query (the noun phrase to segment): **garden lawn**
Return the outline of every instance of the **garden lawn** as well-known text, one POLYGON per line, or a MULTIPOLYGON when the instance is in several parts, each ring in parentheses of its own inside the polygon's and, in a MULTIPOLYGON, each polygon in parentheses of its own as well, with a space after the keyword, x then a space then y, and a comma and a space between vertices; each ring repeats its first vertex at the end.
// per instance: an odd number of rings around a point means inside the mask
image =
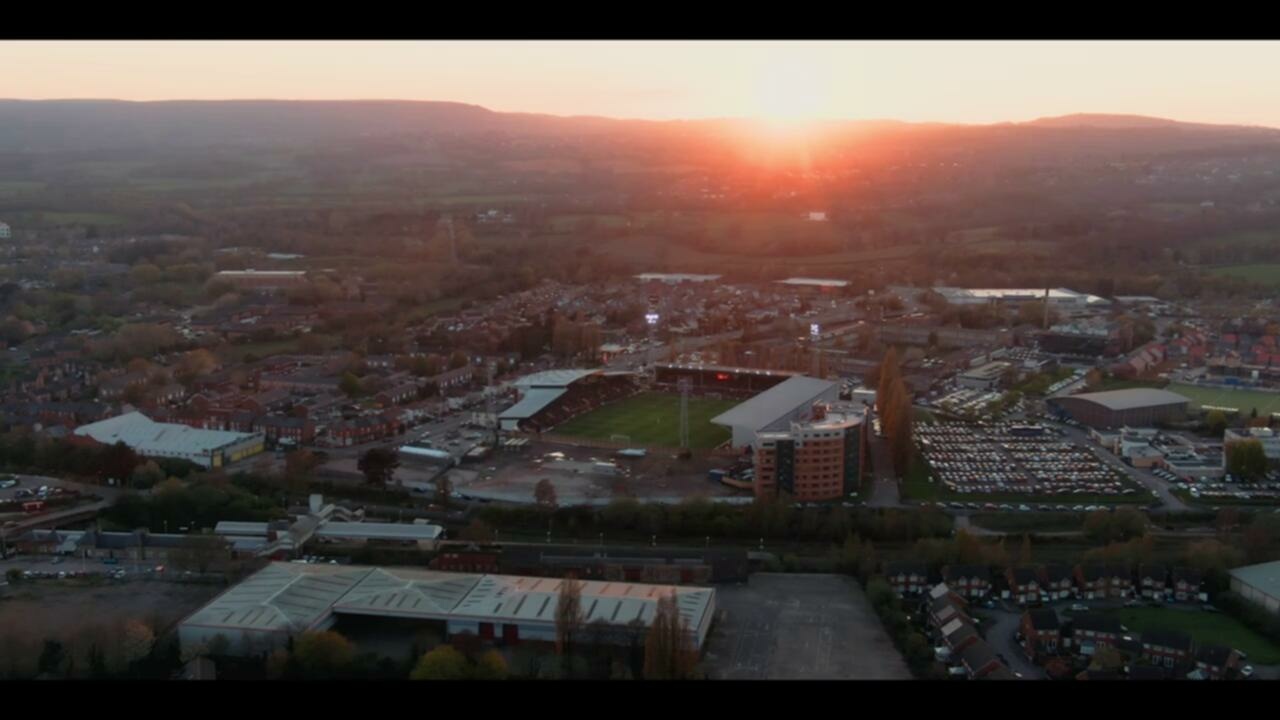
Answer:
POLYGON ((1128 608, 1111 612, 1130 630, 1140 633, 1149 630, 1176 630, 1189 634, 1197 644, 1222 644, 1244 652, 1248 655, 1248 663, 1269 665, 1280 663, 1280 646, 1253 631, 1229 615, 1192 610, 1161 608, 1128 608))

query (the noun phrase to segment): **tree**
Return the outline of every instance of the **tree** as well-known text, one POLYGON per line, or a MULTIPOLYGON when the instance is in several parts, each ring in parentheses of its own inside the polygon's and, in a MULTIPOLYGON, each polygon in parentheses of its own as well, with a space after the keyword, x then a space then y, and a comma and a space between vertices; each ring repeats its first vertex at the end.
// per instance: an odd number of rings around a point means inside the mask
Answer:
POLYGON ((452 483, 447 475, 442 475, 435 480, 435 503, 445 508, 449 507, 452 493, 452 483))
POLYGON ((134 469, 129 478, 129 483, 132 488, 139 490, 149 490, 166 479, 165 473, 154 460, 149 460, 134 469))
POLYGON ((555 640, 556 652, 564 658, 564 666, 567 671, 571 670, 572 655, 574 648, 574 642, 583 620, 581 602, 582 583, 569 576, 562 581, 555 611, 556 626, 555 631, 555 640))
POLYGON ((358 468, 364 475, 369 485, 385 486, 393 479, 395 470, 399 465, 398 455, 395 451, 384 448, 373 448, 363 453, 358 462, 358 468))
POLYGON ((37 672, 42 675, 60 673, 67 659, 67 654, 62 643, 56 640, 45 640, 42 650, 37 662, 37 672))
POLYGON ((1032 548, 1031 539, 1029 534, 1024 534, 1019 555, 1019 563, 1025 565, 1031 564, 1032 560, 1032 548))
POLYGON ((1119 670, 1123 663, 1123 659, 1120 654, 1119 651, 1109 645, 1104 644, 1097 646, 1090 662, 1089 669, 1094 670, 1101 670, 1112 671, 1119 670))
POLYGON ((536 502, 539 507, 546 509, 554 509, 557 505, 557 496, 554 484, 549 479, 545 478, 538 481, 535 487, 534 493, 536 502))
POLYGON ((680 616, 674 591, 659 598, 653 619, 646 638, 645 649, 644 678, 648 680, 679 680, 692 678, 698 657, 692 647, 688 625, 680 616))
POLYGON ((467 541, 478 542, 491 542, 494 538, 494 531, 492 527, 479 518, 474 518, 470 522, 459 534, 459 539, 467 541))
POLYGON ((349 397, 356 397, 361 393, 362 389, 361 383, 359 378, 351 372, 347 371, 342 376, 339 385, 340 390, 349 397))
POLYGON ((333 677, 337 675, 353 661, 355 654, 354 646, 343 636, 333 631, 305 632, 295 640, 293 650, 293 657, 301 670, 311 676, 333 677))
POLYGON ((194 534, 183 538, 177 553, 171 553, 170 557, 173 564, 183 569, 193 571, 203 575, 218 561, 230 559, 230 547, 224 539, 216 535, 194 534))
POLYGON ((123 630, 122 651, 122 656, 126 663, 132 664, 145 658, 150 654, 155 644, 155 636, 152 630, 146 625, 136 620, 130 620, 125 622, 123 630))
POLYGON ((505 679, 509 673, 506 661, 500 652, 496 650, 489 650, 479 658, 474 669, 473 677, 478 680, 498 680, 505 679))
POLYGON ((100 480, 114 479, 122 483, 131 478, 135 468, 142 463, 141 459, 129 446, 122 442, 117 442, 106 449, 100 456, 100 480))
POLYGON ((1205 420, 1209 433, 1216 436, 1223 434, 1227 425, 1227 420, 1225 414, 1219 410, 1212 410, 1206 414, 1205 420))
POLYGON ((441 645, 422 656, 410 674, 410 680, 465 680, 471 675, 466 658, 458 650, 448 645, 441 645))
POLYGON ((1268 468, 1267 458, 1262 443, 1257 439, 1252 438, 1244 440, 1235 440, 1225 443, 1226 467, 1228 473, 1247 480, 1253 480, 1264 476, 1268 468))

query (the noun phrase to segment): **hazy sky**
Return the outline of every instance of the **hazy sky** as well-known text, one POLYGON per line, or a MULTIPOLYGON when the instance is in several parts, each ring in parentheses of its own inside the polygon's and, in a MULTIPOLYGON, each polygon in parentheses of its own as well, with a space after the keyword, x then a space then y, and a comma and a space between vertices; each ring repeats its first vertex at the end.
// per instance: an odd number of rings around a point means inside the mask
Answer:
POLYGON ((446 100, 478 104, 495 110, 663 119, 736 116, 858 118, 891 118, 915 121, 983 122, 1016 121, 1077 112, 1135 113, 1192 121, 1280 126, 1280 42, 667 42, 298 42, 42 42, 0 41, 0 97, 30 99, 77 98, 162 99, 387 99, 446 100))

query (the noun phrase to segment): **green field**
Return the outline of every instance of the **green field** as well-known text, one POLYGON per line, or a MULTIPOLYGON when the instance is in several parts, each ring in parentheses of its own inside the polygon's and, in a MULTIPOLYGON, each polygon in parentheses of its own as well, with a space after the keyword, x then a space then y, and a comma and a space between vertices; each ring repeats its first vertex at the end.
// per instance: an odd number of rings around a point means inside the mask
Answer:
MULTIPOLYGON (((616 435, 628 436, 627 442, 640 446, 679 447, 679 416, 680 398, 675 395, 646 393, 607 405, 571 419, 553 430, 557 434, 609 441, 616 435)), ((709 423, 712 418, 739 404, 738 400, 716 400, 700 398, 689 398, 690 447, 696 449, 714 448, 730 438, 729 429, 709 423)))
POLYGON ((124 218, 118 215, 108 213, 88 212, 45 212, 42 217, 45 223, 57 225, 112 225, 124 222, 124 218))
POLYGON ((1127 608, 1110 613, 1129 629, 1139 633, 1149 630, 1172 630, 1186 632, 1198 643, 1222 644, 1244 652, 1249 656, 1249 663, 1270 664, 1280 663, 1280 647, 1228 615, 1217 613, 1206 613, 1202 611, 1161 608, 1127 608))
POLYGON ((1273 286, 1280 286, 1280 264, 1247 264, 1216 267, 1209 269, 1210 274, 1238 279, 1259 284, 1273 286))
POLYGON ((1183 395, 1191 399, 1193 405, 1197 407, 1207 405, 1218 407, 1236 408, 1243 414, 1249 414, 1255 407, 1260 415, 1280 412, 1280 393, 1275 393, 1244 389, 1236 389, 1213 388, 1182 384, 1168 385, 1167 390, 1183 395))

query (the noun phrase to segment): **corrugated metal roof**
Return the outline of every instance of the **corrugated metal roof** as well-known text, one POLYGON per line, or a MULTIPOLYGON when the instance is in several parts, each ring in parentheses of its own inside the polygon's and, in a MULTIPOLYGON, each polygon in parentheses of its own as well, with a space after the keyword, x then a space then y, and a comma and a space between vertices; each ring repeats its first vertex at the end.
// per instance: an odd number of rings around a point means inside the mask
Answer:
POLYGON ((255 434, 200 429, 180 424, 158 423, 138 412, 131 412, 122 415, 78 427, 75 431, 76 435, 87 436, 105 444, 122 442, 143 454, 154 453, 179 453, 192 456, 206 454, 223 447, 256 437, 255 434))
POLYGON ((1231 576, 1275 598, 1280 598, 1280 560, 1266 563, 1257 564, 1234 569, 1229 572, 1231 576))
POLYGON ((499 419, 525 419, 533 416, 564 394, 568 391, 564 389, 535 388, 527 391, 523 398, 517 403, 500 414, 499 419))
POLYGON ((835 382, 804 376, 794 376, 782 382, 712 419, 712 423, 733 427, 748 427, 753 430, 758 430, 767 426, 797 408, 811 403, 837 386, 835 382))
POLYGON ((336 522, 330 521, 321 525, 314 535, 321 537, 405 540, 432 540, 438 538, 443 531, 439 525, 426 525, 366 522, 336 522))
POLYGON ((600 372, 599 370, 585 369, 556 369, 534 373, 516 380, 513 384, 518 387, 540 387, 563 388, 584 377, 600 372))
POLYGON ((1118 390, 1070 395, 1058 400, 1069 399, 1085 401, 1095 403, 1111 410, 1124 410, 1145 407, 1169 405, 1190 402, 1189 398, 1169 391, 1153 388, 1132 388, 1118 390))

